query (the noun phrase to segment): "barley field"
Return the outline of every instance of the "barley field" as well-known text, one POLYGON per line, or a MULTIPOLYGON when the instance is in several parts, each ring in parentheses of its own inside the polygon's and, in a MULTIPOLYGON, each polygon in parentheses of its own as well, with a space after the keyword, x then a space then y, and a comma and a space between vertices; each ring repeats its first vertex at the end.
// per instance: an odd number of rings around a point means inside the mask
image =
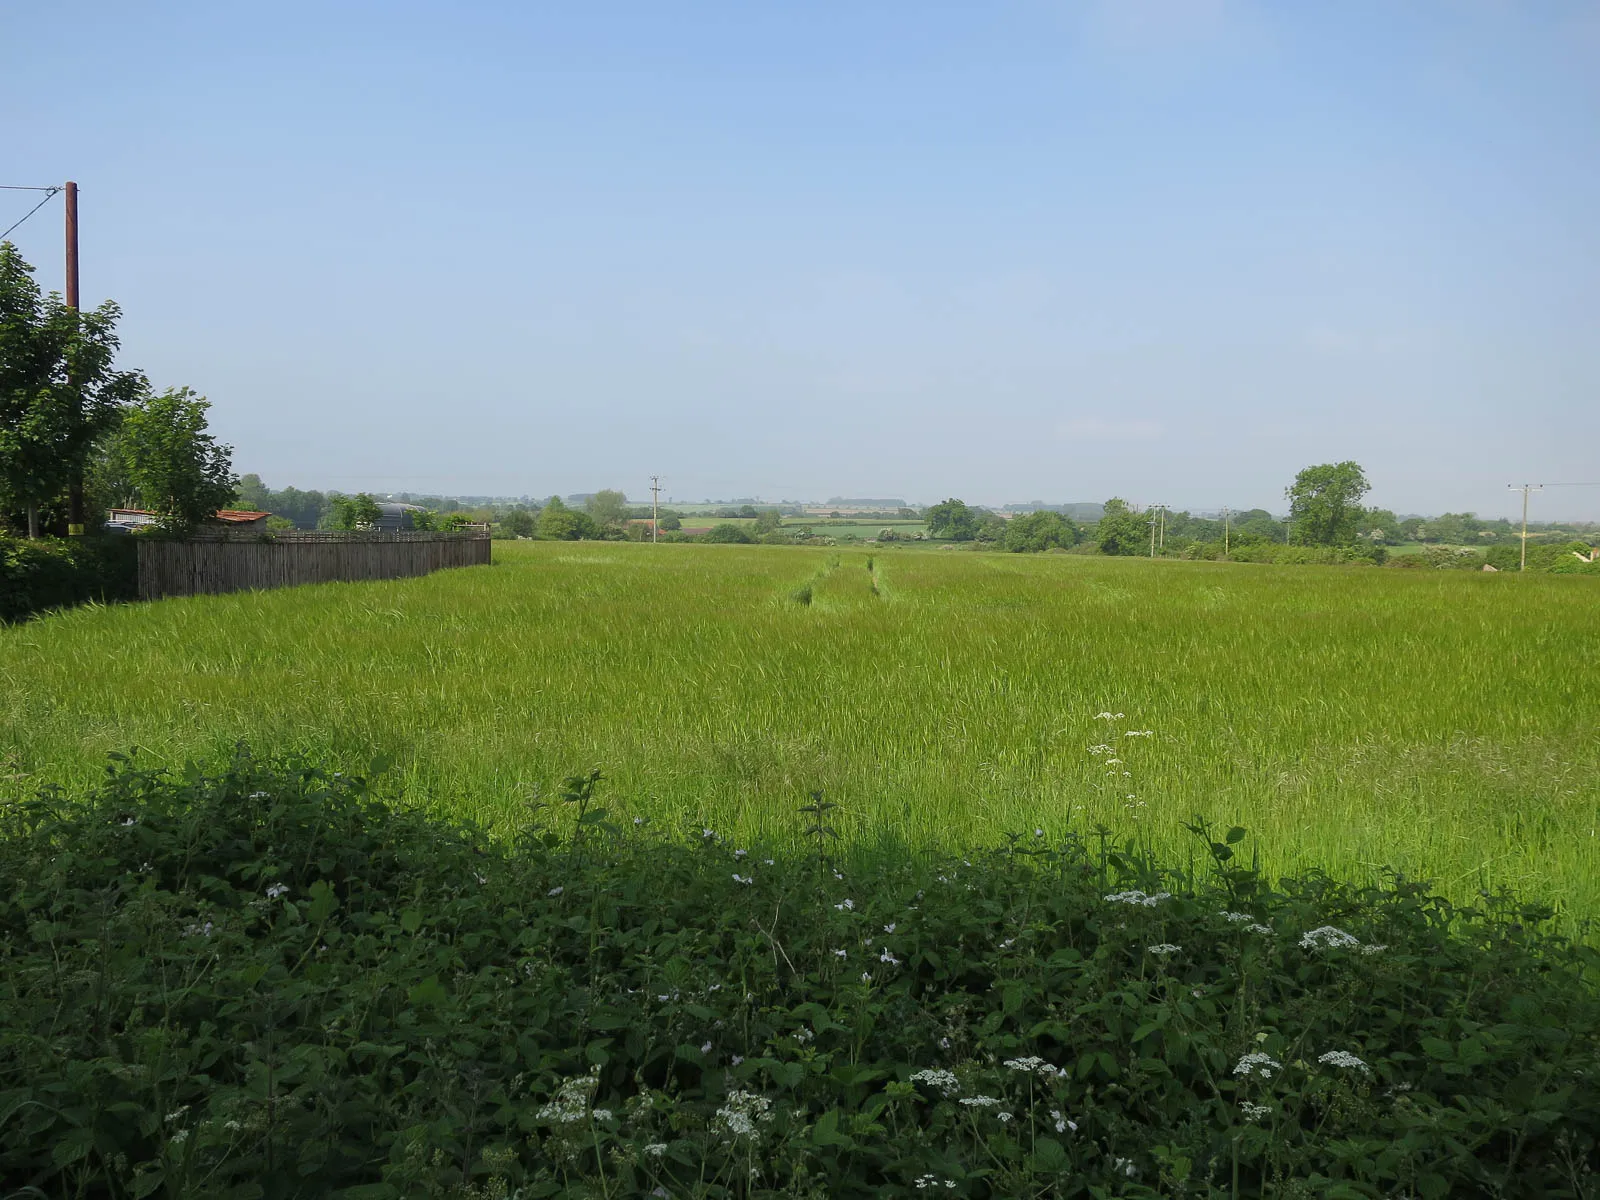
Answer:
POLYGON ((136 746, 147 760, 173 765, 223 754, 235 742, 316 750, 357 771, 381 751, 413 798, 508 829, 570 774, 599 766, 614 816, 783 842, 799 827, 794 810, 816 788, 840 805, 838 825, 849 838, 946 845, 1103 826, 1181 855, 1192 841, 1179 824, 1195 816, 1248 826, 1268 867, 1319 865, 1346 876, 1396 867, 1461 897, 1500 884, 1560 905, 1574 923, 1600 913, 1600 586, 1580 578, 980 554, 933 550, 496 542, 496 564, 393 583, 347 584, 69 612, 0 631, 0 797, 51 782, 77 788, 102 773, 107 753, 136 746))

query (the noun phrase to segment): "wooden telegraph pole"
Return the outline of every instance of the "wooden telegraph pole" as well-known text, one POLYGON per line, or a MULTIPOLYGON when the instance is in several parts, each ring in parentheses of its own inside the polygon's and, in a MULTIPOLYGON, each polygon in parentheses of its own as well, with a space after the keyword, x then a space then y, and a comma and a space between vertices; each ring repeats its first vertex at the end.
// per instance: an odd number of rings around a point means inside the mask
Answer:
MULTIPOLYGON (((78 230, 78 190, 75 182, 67 181, 64 186, 65 200, 65 296, 67 307, 76 313, 80 310, 79 245, 78 230)), ((80 455, 73 460, 68 485, 68 533, 72 536, 82 536, 85 531, 84 496, 84 458, 80 455)), ((74 392, 73 400, 76 419, 82 420, 82 398, 74 392)), ((74 387, 75 381, 69 376, 69 387, 74 387)))
POLYGON ((1526 566, 1526 557, 1528 510, 1530 492, 1543 490, 1543 485, 1532 485, 1526 483, 1522 485, 1507 484, 1508 490, 1521 490, 1522 497, 1521 552, 1519 570, 1525 572, 1526 566))

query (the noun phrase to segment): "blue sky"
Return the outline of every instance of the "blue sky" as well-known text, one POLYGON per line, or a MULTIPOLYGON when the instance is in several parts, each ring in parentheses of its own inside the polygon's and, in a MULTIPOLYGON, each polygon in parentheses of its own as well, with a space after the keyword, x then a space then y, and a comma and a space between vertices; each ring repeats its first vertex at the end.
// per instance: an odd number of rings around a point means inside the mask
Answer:
MULTIPOLYGON (((655 473, 676 498, 865 495, 985 502, 1126 498, 1186 507, 1281 507, 1282 489, 1304 464, 1353 458, 1368 468, 1374 502, 1403 511, 1513 512, 1507 482, 1600 482, 1600 4, 1547 2, 1252 4, 1205 0, 747 4, 291 3, 10 5, 0 43, 1 183, 80 182, 84 300, 123 305, 124 363, 206 393, 237 466, 275 485, 545 495, 614 486, 640 497, 655 473)), ((13 234, 48 286, 60 283, 59 200, 13 234)), ((1534 513, 1600 519, 1600 488, 1550 488, 1534 513)), ((27 210, 24 194, 0 192, 0 228, 27 210)))

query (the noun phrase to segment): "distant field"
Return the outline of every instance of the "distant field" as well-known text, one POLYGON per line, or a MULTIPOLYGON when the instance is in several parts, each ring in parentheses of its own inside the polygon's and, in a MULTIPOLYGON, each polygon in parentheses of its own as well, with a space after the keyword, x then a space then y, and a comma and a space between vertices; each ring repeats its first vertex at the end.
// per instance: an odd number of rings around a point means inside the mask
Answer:
POLYGON ((1251 827, 1275 865, 1316 863, 1344 873, 1391 865, 1438 878, 1457 896, 1499 883, 1560 901, 1576 914, 1600 915, 1600 586, 1581 578, 897 551, 847 549, 569 543, 495 543, 496 565, 389 583, 339 585, 71 612, 0 632, 0 793, 18 794, 48 780, 79 785, 99 775, 106 752, 135 744, 159 763, 221 753, 235 740, 329 751, 354 769, 382 749, 419 798, 503 825, 571 773, 600 765, 608 801, 663 823, 784 837, 811 788, 840 803, 844 830, 925 844, 1103 824, 1171 848, 1186 843, 1178 824, 1195 813, 1251 827))

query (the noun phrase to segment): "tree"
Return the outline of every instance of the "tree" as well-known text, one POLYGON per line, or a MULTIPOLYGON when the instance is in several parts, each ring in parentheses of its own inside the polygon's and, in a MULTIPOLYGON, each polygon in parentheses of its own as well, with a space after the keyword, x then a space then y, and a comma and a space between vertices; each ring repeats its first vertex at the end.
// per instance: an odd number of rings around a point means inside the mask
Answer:
POLYGON ((620 526, 628 517, 628 509, 625 495, 620 491, 612 489, 602 489, 589 497, 585 503, 585 510, 595 523, 600 526, 620 526))
POLYGON ((716 525, 711 528, 701 537, 700 541, 715 543, 739 543, 744 544, 753 543, 755 539, 744 527, 730 522, 716 525))
POLYGON ((777 509, 769 508, 761 511, 756 518, 754 528, 755 534, 762 535, 778 532, 782 523, 781 513, 777 509))
POLYGON ((215 515, 218 510, 233 503, 239 481, 232 471, 230 447, 219 443, 207 430, 208 400, 184 387, 145 397, 125 412, 116 435, 116 446, 141 506, 156 515, 158 525, 169 533, 187 534, 215 515))
POLYGON ((532 537, 535 531, 535 520, 533 514, 525 510, 514 510, 506 515, 501 523, 506 531, 517 537, 532 537))
POLYGON ((928 508, 923 515, 931 536, 957 541, 971 541, 977 532, 978 517, 962 500, 950 498, 928 508))
POLYGON ((1004 536, 1007 523, 1006 519, 993 512, 984 511, 975 515, 977 519, 973 532, 973 538, 980 542, 991 544, 1000 542, 1004 536))
POLYGON ((337 530, 369 530, 374 528, 384 514, 371 494, 360 493, 354 496, 337 495, 332 498, 330 527, 337 530))
POLYGON ((1361 466, 1353 461, 1311 466, 1302 470, 1285 494, 1290 501, 1293 537, 1298 544, 1333 546, 1353 543, 1359 530, 1363 511, 1360 502, 1370 488, 1361 466))
POLYGON ((570 509, 556 496, 552 496, 541 512, 538 524, 538 537, 548 540, 575 540, 592 539, 598 536, 599 531, 593 519, 585 512, 577 512, 570 509))
POLYGON ((674 512, 663 512, 659 519, 659 528, 663 531, 677 531, 682 529, 682 519, 674 512))
POLYGON ((1127 502, 1119 498, 1111 498, 1105 502, 1103 514, 1095 529, 1096 540, 1102 554, 1124 556, 1145 553, 1148 541, 1148 523, 1145 518, 1132 512, 1127 502))
POLYGON ((1053 511, 1043 510, 1012 517, 1007 523, 1001 543, 1004 549, 1014 552, 1039 552, 1051 548, 1064 548, 1075 544, 1082 535, 1075 523, 1053 511))
POLYGON ((83 521, 83 479, 86 461, 95 442, 115 426, 122 408, 146 390, 147 384, 139 372, 113 370, 112 361, 119 344, 114 330, 121 310, 110 300, 87 314, 71 310, 56 292, 42 298, 31 268, 10 242, 0 243, 0 506, 24 513, 30 539, 40 535, 39 509, 66 497, 71 522, 83 521))

